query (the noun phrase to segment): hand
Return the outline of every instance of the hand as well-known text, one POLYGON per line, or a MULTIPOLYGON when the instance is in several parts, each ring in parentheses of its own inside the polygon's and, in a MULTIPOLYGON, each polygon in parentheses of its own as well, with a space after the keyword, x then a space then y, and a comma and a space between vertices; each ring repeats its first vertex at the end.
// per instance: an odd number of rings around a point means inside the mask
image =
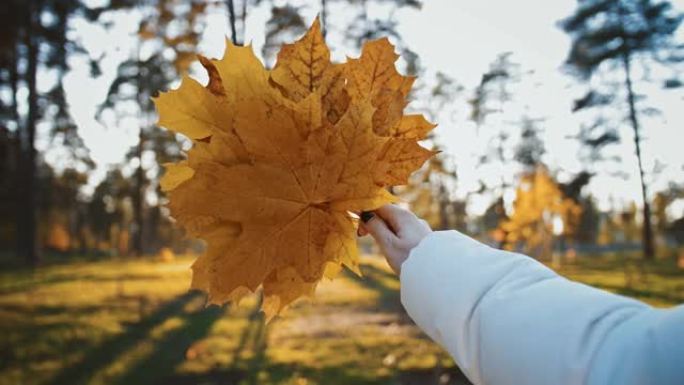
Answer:
POLYGON ((389 264, 396 274, 400 274, 401 265, 408 257, 411 250, 424 238, 432 232, 427 222, 419 218, 410 211, 395 205, 386 205, 373 212, 361 212, 361 220, 359 224, 358 235, 363 236, 369 233, 375 239, 389 264))

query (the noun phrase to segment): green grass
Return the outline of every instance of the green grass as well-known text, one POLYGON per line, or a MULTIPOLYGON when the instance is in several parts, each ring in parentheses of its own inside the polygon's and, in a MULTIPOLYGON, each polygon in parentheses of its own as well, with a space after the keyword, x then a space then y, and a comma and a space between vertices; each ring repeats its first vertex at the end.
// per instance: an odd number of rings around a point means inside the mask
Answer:
MULTIPOLYGON (((398 281, 379 258, 365 257, 363 263, 364 279, 345 273, 340 279, 320 285, 315 301, 300 301, 269 324, 264 324, 256 297, 249 298, 238 307, 205 307, 204 296, 188 292, 190 258, 180 258, 173 262, 127 261, 78 262, 52 265, 33 271, 14 269, 0 273, 0 385, 155 384, 329 384, 462 384, 462 378, 447 354, 423 335, 406 316, 399 301, 398 281)), ((622 261, 608 258, 579 261, 561 268, 560 272, 572 278, 616 292, 637 297, 658 306, 670 306, 684 299, 684 275, 669 261, 643 267, 647 274, 635 275, 627 285, 622 261)))
POLYGON ((582 258, 573 263, 563 265, 556 269, 559 273, 571 279, 612 292, 638 299, 658 307, 670 307, 684 302, 684 269, 678 269, 675 259, 662 259, 647 263, 637 258, 622 258, 615 255, 601 258, 582 258))
POLYGON ((321 284, 314 301, 301 301, 266 326, 254 296, 237 307, 206 307, 202 294, 187 292, 190 279, 189 257, 172 262, 134 261, 82 262, 50 266, 34 271, 5 271, 0 277, 0 384, 70 384, 332 384, 365 384, 410 383, 415 377, 433 382, 439 376, 451 376, 456 384, 458 373, 448 355, 424 336, 410 321, 401 309, 397 281, 379 258, 364 258, 364 279, 346 273, 339 279, 321 284))

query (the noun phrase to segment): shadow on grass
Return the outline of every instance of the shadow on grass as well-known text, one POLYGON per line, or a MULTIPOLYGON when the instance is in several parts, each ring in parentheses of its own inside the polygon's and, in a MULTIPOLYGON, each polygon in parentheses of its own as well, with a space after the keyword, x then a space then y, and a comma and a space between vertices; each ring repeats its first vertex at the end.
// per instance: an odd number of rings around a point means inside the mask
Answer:
MULTIPOLYGON (((99 371, 117 360, 120 356, 140 342, 146 339, 154 328, 160 325, 167 319, 184 313, 184 308, 190 301, 201 296, 198 292, 189 292, 178 296, 164 304, 148 316, 140 321, 127 326, 124 332, 116 335, 85 352, 84 357, 81 361, 66 367, 59 372, 47 383, 51 385, 75 384, 86 383, 99 371)), ((210 313, 208 308, 207 315, 197 316, 203 326, 199 328, 200 332, 185 334, 186 338, 199 337, 218 316, 218 311, 214 310, 210 313)), ((179 339, 183 337, 183 333, 170 332, 179 339)), ((192 321, 187 323, 192 326, 192 321)), ((137 366, 132 369, 137 371, 137 366)), ((169 345, 163 345, 168 349, 169 345)), ((155 349, 156 353, 160 349, 155 349)), ((174 346, 173 351, 177 350, 174 346)))
MULTIPOLYGON (((272 362, 267 356, 269 326, 265 324, 260 308, 260 301, 258 301, 248 317, 248 322, 238 338, 238 343, 232 354, 232 364, 224 368, 217 368, 201 373, 187 373, 177 374, 160 379, 148 379, 144 384, 187 385, 217 385, 221 384, 240 385, 270 385, 300 383, 298 379, 306 379, 316 384, 337 385, 376 385, 392 383, 399 385, 465 385, 469 384, 456 369, 410 370, 379 376, 367 375, 353 367, 345 365, 336 365, 321 367, 312 367, 305 364, 272 362)), ((373 286, 379 289, 385 289, 388 295, 392 290, 377 283, 373 286)), ((131 384, 132 378, 120 384, 131 384)))
POLYGON ((43 278, 37 278, 29 275, 24 279, 12 285, 6 285, 0 284, 0 295, 6 295, 35 290, 45 286, 54 285, 67 282, 71 283, 78 282, 95 282, 99 283, 110 282, 139 281, 148 281, 160 279, 163 275, 145 274, 124 274, 113 276, 102 276, 90 274, 56 274, 43 278))
MULTIPOLYGON (((184 361, 186 352, 192 343, 208 335, 211 327, 224 313, 225 309, 221 307, 214 306, 183 314, 181 318, 183 322, 182 326, 165 334, 161 340, 155 341, 153 351, 129 369, 114 382, 121 385, 142 384, 166 384, 171 383, 163 378, 159 378, 162 373, 173 373, 176 366, 184 361)), ((168 377, 163 375, 160 377, 168 377)))
POLYGON ((264 369, 267 364, 266 354, 267 344, 267 336, 268 328, 265 322, 263 313, 260 310, 263 297, 260 295, 248 319, 248 323, 242 334, 238 345, 233 354, 233 363, 229 372, 238 373, 243 372, 247 384, 253 385, 258 384, 258 374, 260 370, 264 369))
MULTIPOLYGON (((232 354, 232 364, 226 368, 218 368, 202 373, 186 373, 180 374, 176 373, 162 378, 149 378, 141 382, 137 381, 143 377, 123 376, 118 383, 124 385, 130 385, 130 383, 175 385, 218 384, 243 384, 255 385, 260 383, 259 373, 265 370, 269 375, 278 373, 278 377, 286 378, 288 371, 276 370, 269 365, 266 357, 267 343, 267 327, 263 315, 260 311, 261 305, 261 296, 248 316, 248 322, 241 334, 237 346, 232 354)), ((148 371, 153 376, 161 370, 154 370, 154 360, 158 360, 153 353, 149 358, 152 367, 143 363, 139 366, 141 371, 148 371)), ((182 349, 178 344, 173 344, 168 349, 182 349)), ((183 344, 183 352, 188 348, 183 344)), ((171 368, 178 362, 174 362, 171 368)))
POLYGON ((68 314, 72 320, 77 317, 87 315, 116 310, 121 310, 145 312, 149 306, 151 306, 153 301, 148 296, 142 295, 127 295, 118 294, 104 298, 103 303, 98 304, 76 305, 17 304, 10 303, 1 305, 0 310, 18 315, 24 317, 38 318, 48 316, 64 315, 68 314))
POLYGON ((347 366, 333 366, 321 368, 315 368, 293 364, 284 364, 274 363, 264 360, 259 371, 249 372, 244 369, 215 370, 199 374, 193 374, 179 375, 162 383, 169 385, 222 385, 226 384, 235 385, 250 385, 254 384, 265 385, 308 383, 331 385, 384 385, 388 384, 401 385, 472 385, 457 368, 442 369, 408 370, 386 375, 371 377, 362 374, 347 366), (298 379, 305 379, 310 381, 298 381, 298 379))
MULTIPOLYGON (((74 385, 92 382, 93 378, 114 363, 128 358, 127 353, 134 350, 143 342, 150 342, 150 351, 135 359, 122 374, 107 380, 106 383, 125 385, 143 384, 147 385, 166 384, 170 385, 225 384, 237 385, 276 384, 295 383, 296 378, 306 378, 315 383, 330 385, 352 384, 357 385, 377 385, 391 383, 402 385, 424 384, 429 385, 445 384, 454 385, 468 384, 459 373, 451 368, 441 369, 399 371, 378 377, 361 372, 356 368, 344 365, 320 367, 313 367, 305 364, 272 362, 267 355, 269 326, 265 324, 258 301, 247 318, 247 324, 238 336, 238 345, 232 353, 232 363, 228 366, 217 366, 210 370, 199 373, 177 373, 176 368, 186 359, 185 354, 191 345, 209 334, 213 324, 225 313, 225 309, 216 307, 192 311, 191 303, 202 296, 197 293, 186 293, 164 303, 139 322, 128 324, 124 331, 87 350, 80 361, 66 367, 47 383, 51 385, 64 384, 74 385), (157 339, 150 339, 152 332, 170 318, 179 319, 178 326, 167 331, 157 339)), ((380 293, 377 309, 395 312, 405 317, 401 307, 399 292, 392 281, 396 279, 392 274, 374 266, 364 266, 365 278, 352 277, 357 283, 380 293)), ((62 309, 44 308, 44 312, 49 314, 60 313, 62 309)))
MULTIPOLYGON (((259 371, 249 372, 245 369, 218 369, 199 374, 190 374, 180 375, 168 380, 163 384, 170 385, 250 385, 254 384, 265 385, 287 384, 308 383, 308 382, 298 382, 297 379, 305 378, 316 384, 335 385, 384 385, 390 383, 400 385, 404 385, 404 382, 394 382, 392 376, 386 376, 371 378, 353 373, 351 368, 340 366, 321 368, 304 367, 299 365, 274 363, 264 360, 259 371)), ((421 385, 437 385, 437 383, 429 382, 422 382, 421 385)), ((460 382, 452 385, 462 385, 460 382)))
MULTIPOLYGON (((400 292, 397 288, 387 285, 386 282, 399 279, 392 273, 372 265, 364 265, 362 268, 364 276, 360 277, 353 274, 348 275, 354 280, 369 289, 376 291, 380 294, 378 305, 378 310, 392 311, 398 314, 402 323, 413 323, 405 312, 401 303, 400 292)), ((397 372, 393 383, 400 385, 410 385, 419 384, 430 385, 434 384, 447 385, 469 385, 471 384, 464 375, 457 367, 447 368, 436 367, 431 369, 410 370, 397 372)), ((423 338, 428 339, 423 334, 423 338)))
POLYGON ((348 276, 357 283, 369 289, 379 293, 380 297, 376 308, 394 312, 404 315, 403 309, 401 303, 399 290, 384 283, 388 280, 397 280, 396 275, 372 265, 368 264, 362 266, 363 277, 360 277, 355 274, 348 274, 348 276))

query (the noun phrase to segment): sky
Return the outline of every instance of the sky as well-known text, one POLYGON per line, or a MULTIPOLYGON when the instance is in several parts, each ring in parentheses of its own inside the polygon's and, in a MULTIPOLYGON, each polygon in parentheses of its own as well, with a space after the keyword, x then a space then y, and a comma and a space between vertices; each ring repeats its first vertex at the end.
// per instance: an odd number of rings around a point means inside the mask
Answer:
MULTIPOLYGON (((399 23, 398 28, 408 47, 417 53, 427 73, 426 78, 438 71, 448 74, 471 91, 498 53, 510 51, 523 70, 534 72, 518 87, 518 106, 523 106, 533 117, 542 118, 543 137, 547 150, 544 160, 563 182, 582 169, 578 156, 579 145, 570 136, 575 133, 583 120, 569 111, 573 100, 581 95, 577 82, 562 71, 561 67, 568 51, 570 40, 557 26, 557 21, 571 14, 576 4, 575 0, 487 0, 426 0, 422 9, 401 11, 397 16, 399 23)), ((65 78, 67 98, 81 135, 98 166, 90 186, 95 185, 109 167, 116 167, 137 137, 137 123, 131 120, 98 122, 94 118, 96 107, 104 98, 109 84, 116 73, 116 65, 130 55, 132 37, 137 28, 138 18, 128 13, 111 14, 112 27, 106 31, 83 22, 75 22, 73 31, 95 58, 103 55, 103 75, 96 79, 90 78, 84 58, 73 58, 72 72, 65 78)), ((650 182, 654 190, 662 189, 670 181, 684 182, 684 152, 680 150, 683 137, 684 113, 678 110, 682 102, 682 94, 657 92, 649 100, 663 111, 663 115, 646 120, 644 148, 646 168, 651 169, 657 160, 666 168, 650 182)), ((462 197, 478 188, 482 170, 476 167, 476 158, 484 149, 486 138, 476 134, 475 126, 467 120, 467 94, 455 100, 437 119, 436 139, 458 171, 459 177, 456 195, 462 197)), ((617 167, 628 177, 623 179, 599 172, 589 187, 603 209, 641 201, 631 130, 623 124, 622 143, 610 150, 623 156, 617 167)), ((209 15, 198 51, 208 57, 222 57, 225 37, 228 32, 225 14, 215 13, 209 15)), ((245 35, 259 55, 264 39, 264 23, 269 15, 266 6, 249 11, 245 35)), ((333 49, 333 58, 339 60, 346 54, 353 56, 358 53, 329 41, 333 49)), ((473 200, 470 209, 471 213, 480 214, 485 209, 489 198, 484 196, 473 200)), ((345 9, 330 8, 330 18, 345 17, 345 9)), ((318 10, 310 6, 304 13, 312 21, 318 10)), ((675 215, 684 215, 684 202, 674 207, 675 215)), ((679 9, 684 9, 684 0, 674 2, 679 9)), ((512 167, 498 172, 515 172, 512 167)), ((207 78, 198 72, 197 77, 201 80, 207 78)))

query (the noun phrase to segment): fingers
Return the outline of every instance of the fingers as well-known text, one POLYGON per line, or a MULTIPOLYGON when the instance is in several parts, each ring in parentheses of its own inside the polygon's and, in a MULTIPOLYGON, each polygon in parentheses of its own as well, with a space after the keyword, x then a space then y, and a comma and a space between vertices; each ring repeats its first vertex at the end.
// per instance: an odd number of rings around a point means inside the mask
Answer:
POLYGON ((390 229, 385 221, 377 215, 373 215, 372 217, 367 217, 365 222, 362 222, 359 227, 359 234, 365 232, 371 235, 376 241, 382 250, 389 250, 393 244, 396 244, 397 238, 393 231, 390 229))
POLYGON ((371 234, 393 270, 399 275, 402 264, 408 257, 411 250, 424 238, 432 232, 428 223, 420 219, 409 211, 395 205, 385 205, 373 212, 363 212, 359 213, 360 222, 357 232, 359 236, 371 234))
POLYGON ((357 236, 362 237, 368 234, 368 232, 364 226, 362 225, 374 216, 375 214, 371 212, 362 211, 360 212, 355 212, 355 213, 359 218, 359 220, 357 230, 357 236))
POLYGON ((373 212, 361 212, 356 214, 361 218, 357 231, 357 236, 364 236, 368 234, 367 230, 362 224, 375 216, 379 216, 385 223, 385 224, 393 233, 398 234, 400 229, 405 226, 405 222, 414 219, 418 219, 411 212, 395 205, 390 204, 382 206, 373 212))
POLYGON ((416 218, 411 212, 396 205, 388 204, 381 207, 375 211, 394 231, 394 232, 399 233, 403 225, 408 221, 416 218))

